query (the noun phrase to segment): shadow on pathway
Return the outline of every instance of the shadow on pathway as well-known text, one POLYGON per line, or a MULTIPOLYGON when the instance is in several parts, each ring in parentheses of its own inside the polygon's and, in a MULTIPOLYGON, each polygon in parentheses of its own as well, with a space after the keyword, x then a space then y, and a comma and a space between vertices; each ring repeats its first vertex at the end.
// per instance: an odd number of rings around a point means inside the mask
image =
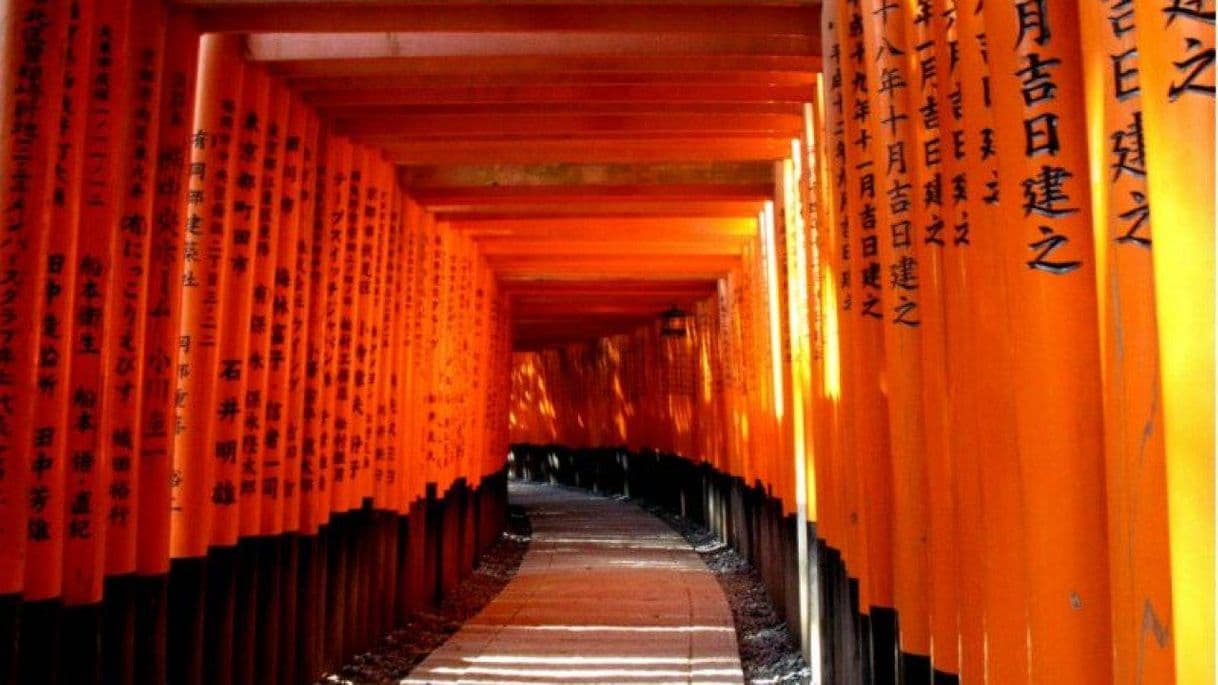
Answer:
POLYGON ((687 541, 661 520, 630 503, 550 486, 513 482, 512 501, 528 510, 534 536, 517 574, 494 600, 411 672, 402 683, 455 683, 519 685, 525 683, 638 684, 743 683, 743 678, 731 612, 719 584, 687 541))

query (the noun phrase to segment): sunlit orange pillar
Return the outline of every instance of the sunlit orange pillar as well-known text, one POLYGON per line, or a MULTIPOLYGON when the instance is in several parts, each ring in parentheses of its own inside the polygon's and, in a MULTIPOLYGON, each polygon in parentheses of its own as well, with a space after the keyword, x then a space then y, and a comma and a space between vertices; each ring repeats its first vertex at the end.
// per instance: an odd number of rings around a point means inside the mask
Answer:
POLYGON ((1094 233, 1103 379, 1112 619, 1113 678, 1118 683, 1141 679, 1171 682, 1174 677, 1174 654, 1170 648, 1171 586, 1166 479, 1155 306, 1150 211, 1147 188, 1135 21, 1131 13, 1117 21, 1109 21, 1104 6, 1082 3, 1078 22, 1082 36, 1091 174, 1091 202, 1096 222, 1094 233))
POLYGON ((884 163, 870 120, 870 108, 879 106, 874 97, 878 84, 871 84, 866 71, 870 55, 862 34, 851 31, 850 24, 866 24, 870 16, 858 5, 843 3, 837 26, 842 46, 843 82, 847 90, 846 133, 847 146, 845 182, 849 196, 847 213, 852 284, 850 300, 851 317, 854 321, 850 334, 851 356, 847 363, 855 396, 849 406, 853 430, 854 468, 859 490, 852 516, 857 516, 864 532, 862 540, 866 547, 865 576, 859 579, 868 589, 860 592, 860 611, 870 615, 873 650, 882 650, 874 666, 888 678, 896 668, 887 644, 895 639, 893 556, 893 485, 888 433, 888 404, 881 376, 884 362, 882 289, 884 284, 879 244, 886 237, 877 217, 879 203, 885 201, 879 165, 884 163))
POLYGON ((1023 562, 1028 570, 1028 615, 1029 677, 1038 682, 1109 682, 1111 674, 1105 492, 1094 260, 1080 50, 1073 28, 1078 15, 1067 5, 1035 1, 985 6, 998 153, 1001 229, 998 241, 1010 289, 1010 321, 1014 359, 1015 411, 1026 530, 1023 562))
MULTIPOLYGON (((1215 265, 1214 160, 1215 36, 1213 3, 1136 1, 1138 81, 1141 98, 1147 186, 1153 223, 1152 252, 1161 380, 1171 560, 1173 638, 1178 683, 1215 681, 1215 512, 1214 508, 1215 440, 1215 265)), ((1131 18, 1114 9, 1122 26, 1131 18)))
MULTIPOLYGON (((934 90, 924 96, 936 98, 937 128, 924 121, 923 128, 936 133, 940 155, 937 215, 944 225, 939 270, 941 300, 938 330, 930 322, 924 329, 924 398, 928 419, 927 444, 929 486, 937 497, 931 512, 931 543, 934 574, 932 585, 936 603, 932 612, 932 662, 936 671, 956 674, 964 682, 980 682, 985 678, 984 558, 975 410, 977 381, 972 365, 976 340, 970 307, 976 273, 966 268, 976 238, 969 193, 980 194, 983 179, 970 177, 969 160, 978 155, 977 130, 985 124, 976 116, 965 117, 965 90, 962 40, 976 42, 976 37, 962 30, 962 12, 972 13, 974 8, 940 0, 933 5, 928 31, 933 40, 934 90)), ((969 88, 976 90, 981 83, 972 81, 969 88)))
MULTIPOLYGON (((853 338, 858 321, 854 311, 854 278, 850 228, 851 192, 848 183, 848 154, 847 121, 855 102, 854 85, 846 80, 846 74, 855 72, 846 68, 840 23, 846 19, 846 11, 840 0, 831 0, 822 10, 822 33, 825 49, 826 79, 825 98, 825 141, 827 199, 826 216, 831 222, 826 225, 827 245, 825 286, 826 348, 825 366, 826 392, 832 403, 832 482, 840 484, 837 520, 842 523, 837 544, 849 577, 867 578, 865 537, 857 513, 858 480, 855 469, 853 407, 855 391, 853 368, 854 351, 853 338)), ((865 583, 860 583, 860 601, 865 601, 871 594, 865 583)))
POLYGON ((972 578, 978 563, 983 570, 984 616, 969 611, 973 606, 962 606, 962 619, 984 622, 984 636, 977 641, 963 641, 964 674, 985 672, 994 682, 1021 681, 1027 678, 1027 572, 1022 560, 1025 523, 1014 407, 1015 377, 1009 317, 993 315, 1009 309, 1010 288, 1000 238, 1009 228, 1000 212, 1002 199, 998 180, 999 148, 995 140, 995 108, 992 98, 990 37, 985 26, 982 7, 963 7, 957 13, 962 115, 966 174, 963 180, 968 223, 969 249, 961 252, 959 283, 966 283, 968 334, 965 347, 966 363, 958 380, 973 384, 962 393, 966 403, 953 420, 965 422, 977 437, 975 453, 963 442, 955 454, 959 534, 972 551, 961 558, 962 575, 972 578), (969 645, 979 650, 970 661, 969 645))
POLYGON ((809 338, 809 380, 811 451, 810 461, 809 507, 813 511, 817 537, 839 548, 836 516, 839 499, 836 490, 840 486, 832 480, 833 436, 837 429, 833 411, 836 398, 830 391, 831 379, 829 354, 836 358, 836 316, 829 314, 832 271, 830 234, 834 226, 826 152, 833 143, 827 134, 825 92, 827 78, 818 76, 816 93, 804 107, 804 126, 801 188, 804 196, 803 217, 806 232, 805 285, 807 293, 806 314, 809 338))
POLYGON ((918 115, 911 107, 911 73, 907 58, 916 51, 908 35, 910 6, 883 0, 864 0, 861 7, 865 18, 866 74, 870 95, 870 120, 865 124, 873 135, 874 163, 860 171, 859 185, 868 184, 867 201, 875 213, 861 218, 860 251, 877 253, 864 272, 864 286, 881 298, 874 306, 874 323, 882 327, 881 385, 887 397, 888 441, 892 489, 892 522, 893 604, 898 614, 898 635, 904 670, 925 671, 930 651, 927 596, 930 560, 926 543, 928 522, 921 381, 922 347, 920 328, 925 317, 925 265, 919 261, 920 245, 937 237, 926 231, 916 171, 926 156, 913 132, 918 115))
POLYGON ((927 540, 925 551, 927 600, 928 655, 935 675, 958 673, 958 608, 956 588, 962 579, 958 576, 958 542, 954 524, 955 508, 954 470, 949 447, 951 433, 948 382, 948 348, 944 275, 945 253, 967 245, 945 211, 945 203, 950 202, 952 185, 945 163, 951 161, 951 137, 945 139, 943 122, 956 104, 950 96, 943 98, 939 80, 953 69, 946 39, 945 20, 955 21, 954 15, 943 16, 945 9, 932 3, 908 3, 906 9, 908 105, 910 133, 906 158, 911 170, 916 222, 912 250, 916 265, 919 317, 920 390, 924 469, 922 491, 927 501, 924 522, 927 540))

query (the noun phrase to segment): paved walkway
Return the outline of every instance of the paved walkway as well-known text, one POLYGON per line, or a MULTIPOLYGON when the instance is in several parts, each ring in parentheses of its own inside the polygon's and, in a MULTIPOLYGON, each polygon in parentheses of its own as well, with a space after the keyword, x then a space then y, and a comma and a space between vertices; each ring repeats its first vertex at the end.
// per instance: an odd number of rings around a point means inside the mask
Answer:
POLYGON ((534 536, 519 570, 504 591, 423 662, 401 683, 542 684, 568 683, 591 684, 743 683, 731 611, 716 580, 682 536, 636 505, 552 486, 512 483, 511 501, 528 508, 534 536))

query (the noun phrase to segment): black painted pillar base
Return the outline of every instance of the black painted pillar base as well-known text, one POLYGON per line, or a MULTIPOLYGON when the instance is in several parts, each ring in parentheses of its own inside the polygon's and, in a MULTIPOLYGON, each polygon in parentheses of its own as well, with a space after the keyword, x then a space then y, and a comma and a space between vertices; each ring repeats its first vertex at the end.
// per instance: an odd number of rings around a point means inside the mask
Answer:
POLYGON ((931 660, 929 656, 904 652, 900 653, 900 682, 906 685, 932 685, 932 673, 931 660))
POLYGON ((139 685, 158 685, 167 681, 169 657, 169 575, 139 576, 133 577, 134 588, 135 640, 135 682, 139 685))
POLYGON ((21 683, 43 683, 54 685, 61 682, 61 642, 63 638, 63 605, 57 600, 24 602, 20 609, 18 647, 19 677, 21 683))
POLYGON ((103 612, 101 603, 65 607, 62 614, 61 670, 63 683, 73 685, 87 685, 101 682, 102 666, 101 650, 103 618, 103 612))
POLYGON ((102 635, 102 671, 106 683, 126 684, 135 682, 136 640, 137 633, 136 624, 136 595, 138 587, 137 578, 133 575, 123 575, 107 578, 104 586, 102 607, 104 628, 102 635))
POLYGON ((170 682, 176 685, 201 685, 204 681, 204 656, 206 641, 206 626, 205 613, 208 582, 208 564, 205 558, 176 559, 171 563, 168 584, 168 630, 173 639, 169 639, 167 669, 170 682))
POLYGON ((21 596, 14 594, 0 596, 0 682, 13 683, 17 682, 18 672, 18 646, 21 610, 21 596))
POLYGON ((878 685, 898 685, 899 655, 898 649, 899 630, 897 613, 894 609, 874 606, 870 607, 871 625, 871 655, 874 683, 878 685))

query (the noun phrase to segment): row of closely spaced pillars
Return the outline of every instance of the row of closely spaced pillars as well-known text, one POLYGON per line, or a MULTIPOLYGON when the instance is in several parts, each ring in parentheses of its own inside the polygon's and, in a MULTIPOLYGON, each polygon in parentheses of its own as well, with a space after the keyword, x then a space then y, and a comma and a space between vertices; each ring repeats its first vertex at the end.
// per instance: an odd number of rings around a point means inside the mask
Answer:
POLYGON ((0 206, 4 207, 0 292, 0 591, 4 599, 0 681, 125 682, 295 682, 335 666, 466 574, 501 525, 507 405, 508 310, 473 242, 444 228, 398 188, 396 170, 379 151, 330 133, 315 111, 281 82, 243 57, 244 39, 236 34, 200 34, 189 15, 156 0, 22 0, 5 4, 0 206))

